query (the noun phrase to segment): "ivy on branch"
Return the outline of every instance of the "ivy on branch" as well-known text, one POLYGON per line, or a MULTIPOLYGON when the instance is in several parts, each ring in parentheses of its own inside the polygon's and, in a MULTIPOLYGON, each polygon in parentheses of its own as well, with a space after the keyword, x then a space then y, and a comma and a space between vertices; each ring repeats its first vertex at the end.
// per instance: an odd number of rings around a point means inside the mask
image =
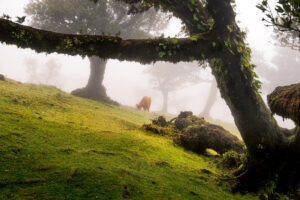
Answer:
POLYGON ((136 39, 124 40, 120 37, 103 35, 93 36, 95 35, 86 35, 64 34, 32 28, 32 27, 21 25, 5 19, 0 19, 0 42, 3 42, 7 44, 14 44, 22 48, 31 48, 37 52, 52 53, 56 52, 71 55, 91 56, 94 55, 107 59, 114 59, 132 61, 136 61, 142 63, 149 63, 157 61, 167 61, 171 62, 188 61, 190 57, 200 58, 204 60, 211 57, 220 50, 221 46, 217 44, 214 46, 211 45, 210 38, 204 34, 200 34, 187 38, 170 38, 136 39))

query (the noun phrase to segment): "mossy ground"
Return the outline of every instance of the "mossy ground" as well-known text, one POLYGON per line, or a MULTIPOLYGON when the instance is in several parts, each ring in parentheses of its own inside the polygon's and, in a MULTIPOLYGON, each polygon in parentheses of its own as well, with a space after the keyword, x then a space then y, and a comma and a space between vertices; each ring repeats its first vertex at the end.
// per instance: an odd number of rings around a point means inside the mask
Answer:
POLYGON ((0 81, 0 199, 93 199, 204 199, 212 200, 227 199, 258 199, 253 195, 230 194, 230 184, 218 180, 223 172, 215 166, 215 158, 197 155, 174 145, 172 141, 163 137, 145 132, 140 128, 143 123, 149 123, 151 118, 154 118, 153 114, 134 110, 129 108, 114 106, 72 96, 53 87, 18 83, 12 80, 0 81))

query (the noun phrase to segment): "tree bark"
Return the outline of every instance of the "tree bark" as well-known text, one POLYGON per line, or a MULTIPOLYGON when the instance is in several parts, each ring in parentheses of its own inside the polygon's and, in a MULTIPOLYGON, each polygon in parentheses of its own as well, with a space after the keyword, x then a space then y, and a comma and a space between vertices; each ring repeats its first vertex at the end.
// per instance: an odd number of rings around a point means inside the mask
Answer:
POLYGON ((277 124, 270 111, 267 107, 258 93, 252 88, 249 76, 244 76, 245 71, 241 71, 241 57, 224 52, 223 63, 227 73, 221 72, 214 70, 214 74, 217 80, 220 91, 222 96, 225 100, 231 111, 236 124, 247 147, 248 154, 247 161, 243 164, 243 168, 237 172, 237 180, 236 190, 258 191, 260 189, 268 189, 270 183, 274 184, 274 191, 281 192, 295 192, 299 184, 300 176, 299 168, 300 164, 299 154, 295 152, 284 132, 277 124))
POLYGON ((216 81, 214 80, 211 85, 208 99, 205 106, 203 110, 199 115, 199 116, 207 118, 211 118, 210 112, 215 102, 216 102, 218 90, 216 81))
POLYGON ((87 85, 83 88, 77 89, 71 92, 73 95, 98 101, 102 101, 110 103, 117 104, 118 103, 114 101, 109 98, 106 93, 106 89, 103 85, 103 83, 105 71, 107 60, 102 59, 96 56, 91 56, 90 58, 89 56, 90 66, 90 72, 89 79, 87 85))
POLYGON ((228 71, 227 73, 214 71, 215 76, 222 96, 225 100, 231 111, 237 126, 248 148, 251 152, 255 152, 257 148, 266 148, 270 150, 274 150, 287 144, 287 140, 283 135, 281 130, 277 124, 270 111, 266 106, 259 94, 256 93, 251 86, 248 79, 250 77, 245 77, 240 68, 241 64, 239 58, 229 53, 224 52, 227 58, 223 57, 224 66, 228 71))
POLYGON ((235 16, 229 0, 209 0, 207 7, 215 21, 215 30, 219 31, 218 36, 225 44, 219 55, 214 58, 209 60, 210 65, 217 82, 220 92, 230 109, 236 124, 246 145, 249 154, 243 169, 238 171, 243 173, 238 175, 238 182, 237 189, 257 191, 259 188, 268 189, 268 184, 272 183, 276 185, 272 190, 277 191, 295 191, 299 185, 300 173, 297 166, 300 164, 299 153, 294 153, 292 146, 285 135, 285 130, 280 128, 259 94, 257 84, 253 70, 254 67, 250 64, 250 49, 245 46, 244 41, 244 35, 239 29, 235 21, 235 16), (218 12, 215 11, 218 6, 218 12))
POLYGON ((143 39, 135 39, 123 40, 122 38, 118 37, 102 35, 85 35, 65 34, 42 30, 22 25, 0 18, 0 42, 4 42, 7 44, 14 44, 21 48, 30 48, 39 53, 58 53, 72 55, 91 56, 95 55, 105 59, 114 59, 140 62, 144 64, 156 61, 167 61, 175 63, 182 61, 191 61, 191 58, 199 58, 196 60, 204 60, 212 56, 220 50, 218 44, 212 47, 210 35, 202 34, 197 35, 192 38, 165 38, 143 39))
POLYGON ((106 92, 104 87, 103 84, 104 77, 107 61, 96 56, 91 56, 90 58, 89 56, 90 66, 90 74, 88 82, 86 88, 93 90, 103 90, 103 87, 104 89, 103 94, 106 98, 106 92))
POLYGON ((163 101, 162 112, 167 113, 168 111, 168 98, 169 92, 167 91, 162 91, 163 99, 163 101))
POLYGON ((267 96, 268 103, 272 112, 277 114, 285 118, 289 118, 293 120, 295 122, 296 126, 294 130, 293 134, 290 135, 290 141, 291 147, 294 151, 300 155, 300 83, 296 83, 298 84, 294 84, 286 86, 281 86, 276 88, 272 93, 267 96))

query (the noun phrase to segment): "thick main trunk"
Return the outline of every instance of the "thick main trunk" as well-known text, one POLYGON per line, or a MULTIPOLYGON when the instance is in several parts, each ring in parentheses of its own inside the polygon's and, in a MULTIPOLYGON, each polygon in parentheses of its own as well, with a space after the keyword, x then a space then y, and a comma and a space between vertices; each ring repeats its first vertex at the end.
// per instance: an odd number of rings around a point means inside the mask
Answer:
POLYGON ((256 93, 251 85, 251 80, 249 75, 252 73, 246 69, 241 69, 242 63, 241 64, 242 56, 233 55, 229 52, 224 52, 222 58, 224 70, 218 71, 213 67, 213 74, 215 75, 221 95, 225 100, 231 111, 237 126, 245 143, 250 151, 254 152, 255 151, 262 148, 272 150, 280 148, 287 142, 271 113, 263 101, 260 95, 256 93))
POLYGON ((235 22, 235 16, 229 0, 210 0, 207 7, 215 21, 215 28, 218 32, 216 41, 222 41, 224 45, 218 56, 209 60, 221 94, 229 107, 234 118, 236 124, 247 147, 249 155, 246 163, 243 163, 244 168, 239 171, 243 173, 238 175, 238 182, 241 189, 250 190, 257 190, 261 188, 267 189, 271 183, 272 191, 295 191, 299 185, 300 175, 298 168, 300 162, 298 153, 291 148, 296 143, 297 139, 291 144, 285 135, 286 131, 280 128, 262 99, 258 92, 257 82, 254 80, 255 76, 253 71, 253 67, 250 63, 250 51, 244 43, 244 35, 239 29, 235 22), (218 13, 214 8, 219 7, 218 13))
POLYGON ((217 90, 217 85, 216 81, 213 81, 211 85, 210 90, 209 96, 204 109, 203 110, 200 114, 199 116, 201 116, 207 118, 211 118, 210 113, 211 110, 215 102, 216 102, 218 89, 217 90))
POLYGON ((236 55, 235 56, 227 54, 223 59, 224 66, 224 71, 219 72, 214 70, 214 74, 217 80, 220 91, 222 96, 225 100, 231 111, 236 124, 247 147, 249 154, 247 162, 243 163, 245 168, 241 169, 241 174, 237 174, 238 182, 236 189, 240 190, 255 191, 264 188, 267 192, 273 186, 272 190, 282 192, 295 192, 299 184, 300 176, 299 167, 300 163, 299 156, 293 149, 284 134, 284 132, 277 124, 270 111, 267 107, 258 93, 253 89, 249 80, 249 76, 244 76, 248 69, 241 70, 240 58, 236 55), (225 69, 229 71, 224 74, 225 69))
POLYGON ((103 97, 107 97, 105 87, 104 89, 103 83, 104 75, 106 67, 107 61, 96 56, 91 56, 90 58, 89 56, 90 66, 90 74, 88 82, 86 86, 87 89, 97 92, 97 91, 101 91, 101 93, 103 97))
POLYGON ((300 157, 300 127, 298 124, 297 127, 295 129, 295 135, 293 140, 292 141, 291 145, 295 153, 296 152, 300 157))
POLYGON ((167 113, 168 111, 168 98, 169 92, 167 91, 162 91, 163 99, 163 101, 162 112, 167 113))
POLYGON ((281 129, 277 124, 270 111, 263 101, 257 90, 256 83, 254 79, 254 75, 253 68, 250 63, 250 51, 244 43, 244 33, 241 32, 235 21, 235 14, 229 0, 222 1, 218 0, 210 0, 208 3, 207 8, 209 12, 215 20, 215 25, 214 29, 218 32, 215 40, 223 43, 223 48, 215 58, 209 60, 212 70, 217 82, 218 87, 222 96, 226 102, 230 109, 240 133, 250 152, 254 152, 258 149, 264 149, 269 151, 276 150, 279 148, 286 148, 288 143, 281 129), (219 9, 217 13, 215 8, 219 9))
MULTIPOLYGON (((300 186, 300 174, 299 169, 300 163, 299 154, 296 154, 290 151, 290 149, 280 149, 273 151, 266 151, 262 150, 248 156, 247 161, 243 163, 243 169, 236 171, 235 175, 237 176, 237 185, 232 189, 237 190, 257 191, 263 189, 268 193, 269 191, 269 199, 278 199, 273 196, 275 192, 287 192, 291 194, 291 195, 296 194, 300 186)), ((299 199, 299 194, 295 196, 294 195, 295 199, 299 199)))
POLYGON ((98 101, 103 101, 105 102, 117 104, 117 103, 113 101, 108 97, 106 93, 106 89, 103 85, 103 82, 105 71, 107 60, 99 58, 100 57, 95 56, 91 56, 90 58, 89 56, 90 66, 90 74, 88 82, 86 86, 87 87, 77 89, 71 92, 73 95, 85 98, 92 99, 98 101))

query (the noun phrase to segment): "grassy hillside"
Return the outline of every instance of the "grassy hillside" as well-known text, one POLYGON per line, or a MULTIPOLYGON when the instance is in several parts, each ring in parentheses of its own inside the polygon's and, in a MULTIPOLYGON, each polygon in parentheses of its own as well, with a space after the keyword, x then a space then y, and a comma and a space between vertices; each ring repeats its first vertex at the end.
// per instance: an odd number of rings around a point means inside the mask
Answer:
POLYGON ((250 195, 231 194, 228 183, 223 183, 217 178, 223 173, 215 166, 214 158, 199 156, 175 146, 172 141, 152 134, 143 132, 139 127, 153 117, 150 113, 141 112, 133 109, 113 106, 71 96, 53 87, 22 84, 10 80, 5 82, 0 81, 0 199, 107 199, 207 199, 211 200, 224 199, 257 199, 250 195))

